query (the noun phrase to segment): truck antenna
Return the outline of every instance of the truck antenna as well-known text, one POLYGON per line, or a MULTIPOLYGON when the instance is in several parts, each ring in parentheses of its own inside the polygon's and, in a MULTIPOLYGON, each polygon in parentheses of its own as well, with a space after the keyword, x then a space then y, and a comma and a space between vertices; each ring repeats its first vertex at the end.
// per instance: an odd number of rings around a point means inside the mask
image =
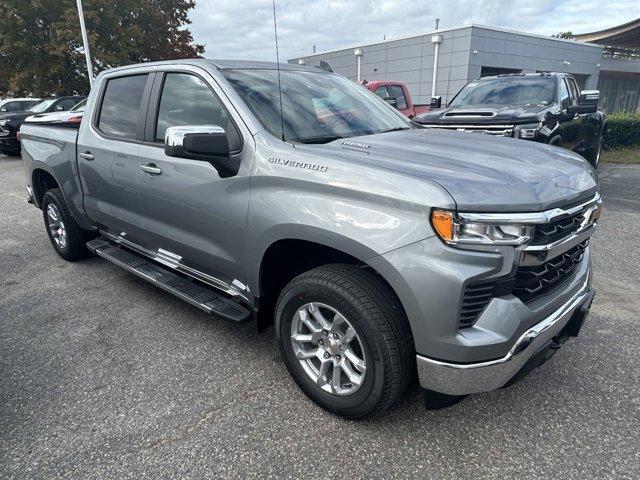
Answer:
POLYGON ((274 31, 275 35, 276 58, 277 64, 278 87, 279 95, 280 110, 281 130, 281 134, 283 142, 285 141, 284 121, 283 116, 283 109, 282 94, 281 81, 279 60, 279 56, 278 37, 277 30, 276 9, 275 0, 272 0, 273 10, 274 31))

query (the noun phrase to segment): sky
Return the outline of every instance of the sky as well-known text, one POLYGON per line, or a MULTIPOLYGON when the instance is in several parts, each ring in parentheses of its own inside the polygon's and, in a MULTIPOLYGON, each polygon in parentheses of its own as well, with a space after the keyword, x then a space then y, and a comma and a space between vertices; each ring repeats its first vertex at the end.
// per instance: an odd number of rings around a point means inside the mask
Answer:
MULTIPOLYGON (((429 32, 434 29, 434 18, 440 17, 440 28, 452 28, 472 23, 545 35, 566 31, 582 33, 598 30, 630 21, 640 16, 640 0, 383 0, 276 0, 280 54, 281 61, 312 53, 315 44, 318 52, 380 41, 429 32)), ((193 23, 190 27, 196 42, 205 45, 206 58, 231 59, 275 60, 272 0, 198 0, 190 16, 193 23)))

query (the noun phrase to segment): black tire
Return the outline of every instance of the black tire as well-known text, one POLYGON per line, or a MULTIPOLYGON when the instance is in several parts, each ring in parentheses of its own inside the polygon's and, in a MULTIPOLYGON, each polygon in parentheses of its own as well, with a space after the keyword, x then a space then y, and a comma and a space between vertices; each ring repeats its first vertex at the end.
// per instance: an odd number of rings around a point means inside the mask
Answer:
POLYGON ((304 393, 320 406, 344 418, 359 419, 376 415, 385 411, 399 399, 415 376, 415 348, 408 320, 398 298, 383 280, 368 270, 345 264, 332 264, 313 269, 293 279, 282 291, 276 306, 276 325, 280 349, 286 365, 295 381, 304 393), (351 394, 341 396, 321 389, 306 372, 295 355, 290 337, 293 318, 299 308, 310 302, 318 302, 329 306, 342 314, 354 328, 360 340, 366 361, 366 371, 361 386, 351 394))
POLYGON ((77 224, 70 213, 61 191, 58 187, 48 190, 43 197, 42 206, 43 217, 46 230, 52 245, 58 254, 63 258, 70 261, 81 259, 86 257, 89 253, 86 247, 86 243, 89 239, 89 233, 81 229, 77 224), (64 225, 65 235, 65 242, 63 246, 57 243, 51 230, 48 215, 49 205, 54 205, 64 225))
POLYGON ((4 155, 13 157, 18 156, 20 155, 20 151, 10 150, 2 150, 0 153, 4 154, 4 155))

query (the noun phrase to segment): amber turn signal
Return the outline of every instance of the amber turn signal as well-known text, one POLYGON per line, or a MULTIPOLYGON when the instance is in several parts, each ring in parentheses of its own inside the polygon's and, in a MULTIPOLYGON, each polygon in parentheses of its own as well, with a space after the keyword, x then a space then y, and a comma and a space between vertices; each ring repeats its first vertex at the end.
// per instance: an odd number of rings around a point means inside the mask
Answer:
POLYGON ((446 241, 452 241, 453 239, 454 231, 453 227, 454 223, 453 218, 453 213, 448 211, 437 210, 433 210, 431 214, 431 221, 434 228, 436 232, 440 238, 446 241))

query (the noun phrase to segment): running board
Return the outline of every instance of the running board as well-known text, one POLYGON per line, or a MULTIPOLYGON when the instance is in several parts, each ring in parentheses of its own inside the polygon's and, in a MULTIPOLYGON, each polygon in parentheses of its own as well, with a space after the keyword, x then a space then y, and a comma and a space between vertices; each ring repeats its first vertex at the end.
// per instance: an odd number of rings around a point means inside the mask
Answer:
POLYGON ((169 269, 155 263, 138 254, 117 245, 102 238, 98 238, 87 243, 87 248, 93 253, 117 265, 139 277, 151 283, 214 316, 226 320, 238 323, 247 322, 250 318, 250 313, 248 309, 220 293, 199 284, 175 273, 169 269))

